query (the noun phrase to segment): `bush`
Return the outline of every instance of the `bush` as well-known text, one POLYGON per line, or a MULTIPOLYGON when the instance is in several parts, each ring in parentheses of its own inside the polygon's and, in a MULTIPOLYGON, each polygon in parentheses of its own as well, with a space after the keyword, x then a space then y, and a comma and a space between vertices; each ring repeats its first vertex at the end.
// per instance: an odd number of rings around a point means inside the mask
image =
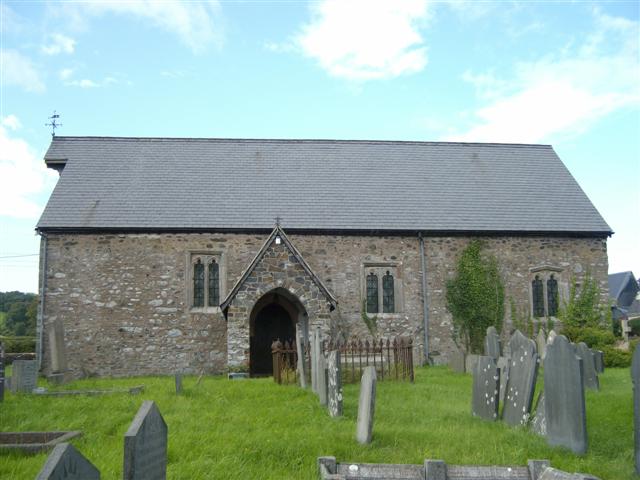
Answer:
POLYGON ((640 317, 629 321, 629 325, 631 329, 631 334, 635 336, 640 336, 640 317))
POLYGON ((604 363, 606 367, 611 368, 625 368, 631 366, 632 354, 630 351, 623 351, 615 348, 612 346, 608 345, 601 348, 604 353, 604 363))
POLYGON ((4 348, 6 353, 20 353, 35 352, 35 337, 6 337, 0 336, 0 342, 4 343, 4 348))
POLYGON ((561 332, 570 340, 575 343, 583 342, 593 349, 601 349, 606 346, 615 345, 616 339, 612 332, 594 327, 583 327, 567 326, 561 332))
POLYGON ((612 318, 611 320, 612 324, 612 331, 614 335, 614 336, 619 338, 622 337, 622 328, 620 319, 616 319, 612 318))

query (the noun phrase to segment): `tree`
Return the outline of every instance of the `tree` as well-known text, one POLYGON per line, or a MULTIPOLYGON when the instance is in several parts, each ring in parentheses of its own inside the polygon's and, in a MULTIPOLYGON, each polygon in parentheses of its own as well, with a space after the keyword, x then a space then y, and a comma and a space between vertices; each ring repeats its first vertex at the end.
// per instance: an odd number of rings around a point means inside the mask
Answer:
POLYGON ((447 282, 446 300, 448 309, 452 315, 454 328, 454 341, 462 343, 466 352, 481 353, 483 348, 483 343, 487 328, 492 325, 501 332, 504 315, 504 286, 498 271, 497 261, 494 256, 482 253, 483 245, 480 240, 473 240, 463 251, 458 261, 456 276, 447 282))

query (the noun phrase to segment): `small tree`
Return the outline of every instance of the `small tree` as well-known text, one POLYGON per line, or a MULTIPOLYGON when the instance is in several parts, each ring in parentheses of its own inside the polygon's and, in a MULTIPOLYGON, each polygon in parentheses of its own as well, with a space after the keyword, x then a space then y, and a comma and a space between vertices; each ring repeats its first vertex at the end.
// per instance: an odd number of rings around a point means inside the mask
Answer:
POLYGON ((458 261, 456 276, 447 282, 447 290, 446 294, 447 306, 453 317, 454 333, 454 339, 456 343, 461 342, 467 352, 481 353, 487 328, 492 325, 501 332, 504 315, 504 286, 498 271, 497 260, 493 256, 482 253, 483 243, 478 240, 473 240, 463 251, 458 261))
POLYGON ((596 281, 587 270, 581 287, 579 289, 576 279, 572 278, 568 299, 563 305, 558 314, 559 318, 565 327, 574 328, 605 328, 605 318, 609 312, 603 312, 600 306, 600 292, 596 281))

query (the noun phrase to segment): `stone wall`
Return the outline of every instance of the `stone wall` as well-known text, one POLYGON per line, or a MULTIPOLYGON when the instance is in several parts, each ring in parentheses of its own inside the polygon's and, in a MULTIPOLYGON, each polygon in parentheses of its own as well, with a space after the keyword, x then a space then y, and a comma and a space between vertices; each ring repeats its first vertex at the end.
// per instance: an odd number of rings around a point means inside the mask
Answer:
MULTIPOLYGON (((222 373, 235 356, 228 357, 227 321, 218 308, 191 309, 188 294, 190 259, 193 252, 210 252, 219 256, 222 264, 221 298, 225 297, 259 250, 268 235, 232 234, 129 234, 99 235, 50 233, 48 237, 45 306, 44 310, 43 367, 46 374, 52 370, 48 337, 56 320, 62 319, 68 367, 73 376, 102 375, 111 376, 168 374, 174 371, 222 373)), ((312 319, 314 312, 324 312, 320 305, 307 306, 317 293, 310 284, 300 289, 311 321, 324 327, 325 332, 341 331, 344 336, 369 336, 370 332, 363 319, 364 276, 367 266, 391 266, 396 274, 396 312, 374 315, 378 336, 408 335, 414 338, 418 348, 422 348, 423 332, 420 253, 417 237, 383 236, 292 235, 288 237, 315 273, 339 301, 336 311, 312 319)), ((531 269, 552 267, 565 291, 572 274, 580 278, 589 269, 602 287, 604 301, 607 294, 607 265, 606 240, 594 238, 505 237, 486 237, 488 249, 497 257, 505 283, 505 298, 511 298, 523 313, 530 311, 531 269)), ((430 349, 436 362, 445 362, 454 347, 451 337, 451 318, 445 307, 445 283, 454 273, 458 255, 469 241, 469 237, 425 237, 430 331, 430 349)), ((249 295, 245 292, 234 306, 242 308, 243 320, 232 328, 246 328, 251 305, 258 295, 249 295)))

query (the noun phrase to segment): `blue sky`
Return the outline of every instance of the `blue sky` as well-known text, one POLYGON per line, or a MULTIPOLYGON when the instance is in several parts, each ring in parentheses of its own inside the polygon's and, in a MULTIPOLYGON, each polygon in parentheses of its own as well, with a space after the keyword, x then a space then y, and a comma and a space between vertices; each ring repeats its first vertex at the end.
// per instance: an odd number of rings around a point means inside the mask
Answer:
POLYGON ((38 239, 33 230, 58 175, 45 169, 41 159, 51 140, 46 118, 56 109, 61 115, 60 135, 82 135, 433 140, 510 142, 551 144, 616 234, 609 241, 610 272, 629 270, 640 276, 640 2, 493 2, 408 0, 404 1, 360 0, 208 2, 147 1, 33 2, 1 0, 0 149, 0 290, 36 291, 38 239))

